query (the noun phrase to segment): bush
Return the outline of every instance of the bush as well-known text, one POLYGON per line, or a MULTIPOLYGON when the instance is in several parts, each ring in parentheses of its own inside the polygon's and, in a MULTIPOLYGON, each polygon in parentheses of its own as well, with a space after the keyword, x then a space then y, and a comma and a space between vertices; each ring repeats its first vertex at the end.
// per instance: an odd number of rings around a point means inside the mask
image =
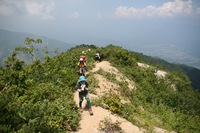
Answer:
POLYGON ((104 120, 101 120, 99 124, 99 129, 97 130, 102 131, 106 133, 115 133, 113 132, 122 133, 126 133, 121 129, 120 124, 122 124, 118 121, 117 121, 113 123, 111 119, 109 118, 104 118, 104 120))

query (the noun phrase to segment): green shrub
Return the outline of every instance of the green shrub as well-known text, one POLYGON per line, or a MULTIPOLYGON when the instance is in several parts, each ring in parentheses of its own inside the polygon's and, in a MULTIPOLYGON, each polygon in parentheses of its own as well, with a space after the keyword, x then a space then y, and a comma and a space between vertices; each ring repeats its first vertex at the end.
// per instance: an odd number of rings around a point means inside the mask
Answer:
POLYGON ((113 132, 122 133, 126 133, 121 129, 120 124, 122 124, 118 121, 114 122, 112 122, 111 118, 103 118, 105 119, 100 121, 98 130, 101 131, 105 132, 106 133, 115 133, 113 132))

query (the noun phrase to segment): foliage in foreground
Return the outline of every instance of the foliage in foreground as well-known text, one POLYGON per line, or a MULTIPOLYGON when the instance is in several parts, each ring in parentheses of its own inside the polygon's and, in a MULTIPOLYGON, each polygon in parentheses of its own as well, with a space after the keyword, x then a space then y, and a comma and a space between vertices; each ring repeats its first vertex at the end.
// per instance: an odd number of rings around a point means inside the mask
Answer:
POLYGON ((123 133, 125 132, 121 129, 120 124, 120 122, 118 121, 114 122, 109 118, 104 118, 104 120, 101 120, 99 124, 99 131, 104 131, 106 133, 115 133, 115 132, 119 133, 123 133))
MULTIPOLYGON (((0 79, 1 77, 0 85, 2 89, 0 95, 0 114, 1 118, 0 121, 1 125, 0 128, 0 132, 64 132, 73 130, 76 131, 79 125, 80 115, 78 108, 73 99, 73 86, 78 78, 78 77, 74 69, 74 65, 70 65, 71 61, 68 57, 70 53, 64 54, 60 54, 60 56, 53 58, 45 54, 44 61, 45 62, 41 62, 38 58, 33 59, 31 64, 27 65, 24 65, 24 61, 18 58, 18 53, 23 47, 17 51, 13 51, 13 54, 5 60, 5 67, 0 69, 0 79)), ((32 54, 34 49, 32 48, 32 54)))

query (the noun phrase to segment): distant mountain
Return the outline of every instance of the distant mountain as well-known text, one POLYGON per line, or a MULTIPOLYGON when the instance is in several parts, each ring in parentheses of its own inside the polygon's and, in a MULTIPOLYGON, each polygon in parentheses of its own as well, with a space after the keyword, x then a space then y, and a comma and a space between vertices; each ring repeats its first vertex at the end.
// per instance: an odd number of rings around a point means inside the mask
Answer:
POLYGON ((177 63, 184 64, 195 67, 199 69, 200 69, 200 53, 198 52, 197 52, 200 48, 200 46, 192 45, 191 46, 191 47, 171 45, 151 45, 147 46, 137 46, 135 50, 133 51, 138 51, 146 55, 152 56, 154 57, 158 57, 163 59, 169 62, 173 63, 177 63))
POLYGON ((200 91, 200 70, 194 67, 189 66, 184 64, 176 63, 170 63, 165 60, 162 59, 149 56, 137 53, 134 53, 138 56, 144 61, 151 64, 155 66, 162 66, 162 68, 164 68, 170 71, 174 71, 179 70, 186 74, 190 80, 191 82, 191 86, 195 89, 200 91))
MULTIPOLYGON (((0 30, 0 66, 4 65, 3 64, 3 60, 11 54, 15 47, 20 46, 24 46, 24 40, 27 36, 28 37, 35 39, 39 38, 42 39, 43 43, 42 42, 42 47, 47 46, 50 55, 53 55, 54 52, 57 47, 59 52, 64 52, 69 49, 73 47, 74 47, 74 45, 57 40, 46 37, 38 36, 33 34, 27 33, 17 32, 13 32, 1 29, 0 30)), ((160 66, 161 65, 166 68, 172 70, 172 71, 178 69, 183 71, 189 78, 192 82, 192 84, 191 84, 194 89, 196 89, 200 90, 200 70, 193 67, 192 67, 182 64, 169 63, 167 59, 163 60, 158 58, 153 58, 155 57, 148 56, 141 54, 142 55, 140 58, 147 62, 148 62, 155 65, 155 66, 159 65, 160 66)), ((173 55, 173 53, 176 53, 176 48, 173 49, 175 50, 170 52, 172 53, 168 53, 168 56, 173 55)), ((162 49, 159 49, 160 52, 161 51, 163 51, 163 53, 170 50, 166 48, 162 49)), ((181 53, 177 53, 178 57, 181 57, 182 54, 181 53)), ((196 61, 197 65, 200 61, 198 58, 196 61)), ((182 56, 183 61, 184 60, 184 56, 182 56)), ((158 56, 160 57, 164 59, 162 56, 158 56)), ((156 49, 155 51, 159 51, 158 50, 155 48, 156 49)), ((145 54, 147 53, 143 52, 141 52, 145 54)), ((194 60, 190 60, 191 62, 194 60)), ((177 61, 173 61, 171 62, 175 62, 177 61)), ((151 52, 155 52, 153 51, 151 51, 151 52)))
POLYGON ((1 29, 0 30, 0 65, 1 67, 3 63, 2 63, 4 59, 8 57, 11 54, 15 47, 19 46, 23 46, 25 45, 24 41, 26 37, 32 38, 34 39, 38 39, 38 38, 42 39, 43 42, 41 46, 42 47, 44 48, 46 45, 48 48, 49 53, 53 53, 54 50, 58 48, 58 52, 63 52, 72 47, 73 47, 73 44, 66 43, 61 41, 57 40, 42 36, 38 36, 33 34, 28 33, 16 32, 9 31, 1 29))

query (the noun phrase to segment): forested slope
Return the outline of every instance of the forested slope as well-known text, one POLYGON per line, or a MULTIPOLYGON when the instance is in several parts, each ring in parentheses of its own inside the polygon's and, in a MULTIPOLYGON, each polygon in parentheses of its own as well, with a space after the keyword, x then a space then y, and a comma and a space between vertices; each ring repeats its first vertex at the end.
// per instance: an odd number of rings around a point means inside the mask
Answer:
MULTIPOLYGON (((23 61, 18 59, 17 52, 14 52, 6 61, 4 67, 0 69, 0 87, 1 91, 0 96, 0 132, 57 132, 76 131, 78 128, 81 115, 73 98, 74 87, 78 79, 77 68, 77 62, 82 54, 82 51, 86 51, 87 63, 88 71, 94 67, 94 55, 97 50, 101 51, 102 59, 110 62, 115 67, 119 69, 129 80, 134 81, 137 89, 130 90, 126 82, 116 82, 116 75, 107 73, 100 71, 97 73, 104 75, 111 81, 119 85, 121 94, 129 99, 130 103, 120 103, 120 96, 113 93, 101 97, 92 101, 93 105, 105 107, 114 113, 126 119, 132 123, 151 132, 152 127, 155 126, 163 128, 169 131, 184 132, 199 132, 200 130, 199 120, 200 108, 200 94, 191 87, 191 82, 185 74, 179 71, 175 71, 171 72, 166 69, 167 75, 163 78, 158 78, 155 74, 155 70, 162 69, 157 66, 156 67, 144 61, 140 56, 120 47, 111 45, 104 47, 97 47, 93 45, 81 45, 72 48, 51 58, 46 51, 43 62, 36 58, 31 64, 25 66, 23 61), (146 69, 147 68, 138 67, 137 62, 145 63, 151 66, 150 68, 146 69)), ((97 84, 96 80, 90 79, 91 88, 95 88, 97 84)), ((89 93, 95 93, 95 89, 91 89, 89 93)))
POLYGON ((200 70, 196 68, 192 67, 182 64, 174 63, 170 63, 164 60, 158 58, 154 58, 150 56, 142 55, 144 54, 140 53, 132 52, 141 58, 142 60, 155 66, 158 66, 163 69, 166 69, 170 71, 181 71, 187 75, 191 82, 191 84, 194 90, 195 89, 200 91, 200 70))

